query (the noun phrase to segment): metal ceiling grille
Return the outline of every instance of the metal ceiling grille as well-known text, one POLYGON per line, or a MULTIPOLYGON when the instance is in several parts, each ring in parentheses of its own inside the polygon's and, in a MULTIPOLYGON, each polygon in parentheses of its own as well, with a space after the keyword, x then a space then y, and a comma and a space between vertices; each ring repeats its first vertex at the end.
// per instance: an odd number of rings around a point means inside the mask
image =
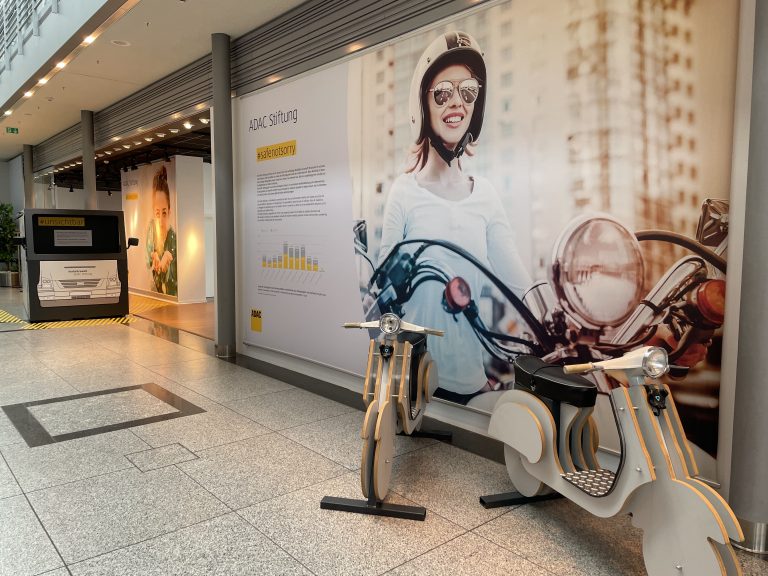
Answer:
POLYGON ((99 112, 94 114, 95 147, 99 147, 107 144, 112 136, 125 134, 144 126, 149 126, 164 122, 171 115, 178 112, 212 100, 212 67, 211 56, 209 55, 179 70, 99 112))
POLYGON ((348 47, 355 42, 370 46, 387 41, 478 4, 467 0, 392 0, 382 1, 360 0, 309 0, 295 9, 234 41, 231 52, 232 85, 238 95, 252 91, 267 84, 267 79, 272 76, 290 77, 337 60, 349 54, 348 47))
MULTIPOLYGON (((275 75, 287 78, 335 61, 349 54, 349 46, 355 42, 370 46, 384 42, 479 4, 476 0, 310 0, 268 23, 234 40, 231 46, 231 65, 232 87, 238 96, 269 84, 267 79, 275 75)), ((151 126, 167 121, 171 115, 212 101, 212 62, 209 54, 94 115, 95 148, 106 145, 111 137, 127 134, 144 126, 151 126)), ((33 166, 35 171, 46 169, 54 163, 81 155, 79 124, 35 146, 33 166)), ((39 2, 43 0, 7 0, 18 2, 39 2)))
POLYGON ((82 140, 81 133, 81 125, 77 124, 52 137, 45 141, 40 145, 33 147, 33 170, 36 171, 52 166, 57 161, 82 155, 80 154, 82 140))

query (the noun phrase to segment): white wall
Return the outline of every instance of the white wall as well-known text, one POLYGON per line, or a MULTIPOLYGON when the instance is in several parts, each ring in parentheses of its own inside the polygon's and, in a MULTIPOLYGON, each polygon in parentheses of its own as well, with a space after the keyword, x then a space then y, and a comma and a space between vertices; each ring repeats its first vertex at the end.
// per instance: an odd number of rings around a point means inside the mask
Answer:
POLYGON ((204 211, 205 279, 205 294, 206 298, 214 298, 215 290, 216 252, 215 223, 215 204, 213 174, 212 165, 208 163, 203 163, 204 211))
POLYGON ((23 210, 25 206, 24 184, 23 175, 23 156, 19 155, 7 162, 8 166, 8 179, 9 201, 13 204, 15 212, 23 210))
POLYGON ((175 156, 177 227, 177 245, 178 303, 204 302, 206 295, 204 203, 204 183, 202 158, 175 156))
POLYGON ((9 185, 9 163, 4 161, 0 163, 0 203, 10 203, 11 199, 9 185))
MULTIPOLYGON (((87 196, 84 190, 80 189, 73 189, 70 193, 69 188, 56 186, 54 193, 54 202, 53 207, 60 209, 86 210, 87 202, 87 196)), ((122 196, 120 192, 113 192, 111 198, 106 191, 97 191, 99 210, 114 210, 118 211, 122 210, 122 196)), ((50 207, 48 206, 38 205, 38 207, 50 207)))

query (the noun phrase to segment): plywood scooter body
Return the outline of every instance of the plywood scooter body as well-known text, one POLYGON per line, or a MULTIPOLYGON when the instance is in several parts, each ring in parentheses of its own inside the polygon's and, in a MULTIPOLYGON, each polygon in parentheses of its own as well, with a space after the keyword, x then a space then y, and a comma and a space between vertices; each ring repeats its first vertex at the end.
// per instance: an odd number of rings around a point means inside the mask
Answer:
MULTIPOLYGON (((594 456, 596 433, 590 420, 591 409, 560 405, 560 438, 550 409, 542 400, 526 390, 513 390, 503 393, 495 406, 489 429, 489 435, 504 441, 508 472, 515 486, 524 496, 536 496, 549 487, 597 516, 607 517, 623 513, 631 514, 635 525, 643 530, 643 549, 646 568, 650 576, 738 576, 742 572, 729 541, 744 539, 738 522, 725 501, 712 489, 693 477, 697 468, 671 395, 666 398, 666 408, 655 413, 650 404, 642 372, 627 371, 632 385, 628 388, 616 388, 611 393, 611 400, 623 447, 622 463, 609 490, 601 489, 602 477, 613 479, 613 473, 599 469, 594 456), (579 488, 578 475, 595 480, 590 490, 579 488)), ((620 358, 608 362, 621 369, 620 358)))

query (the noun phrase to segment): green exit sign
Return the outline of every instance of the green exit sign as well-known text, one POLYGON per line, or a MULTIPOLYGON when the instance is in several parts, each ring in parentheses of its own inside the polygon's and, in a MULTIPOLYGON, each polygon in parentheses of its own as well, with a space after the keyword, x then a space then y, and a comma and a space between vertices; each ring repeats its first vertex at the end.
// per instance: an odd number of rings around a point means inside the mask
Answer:
POLYGON ((15 127, 6 127, 6 133, 9 134, 18 134, 19 132, 19 128, 15 127))

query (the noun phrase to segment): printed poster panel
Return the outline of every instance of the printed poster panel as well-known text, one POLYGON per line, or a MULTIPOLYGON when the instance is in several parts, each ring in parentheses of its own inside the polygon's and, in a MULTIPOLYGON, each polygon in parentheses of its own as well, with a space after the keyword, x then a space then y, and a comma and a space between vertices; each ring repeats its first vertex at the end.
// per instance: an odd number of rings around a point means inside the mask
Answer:
POLYGON ((350 370, 360 371, 365 358, 348 352, 366 344, 367 336, 338 330, 343 321, 360 321, 361 315, 355 268, 349 245, 352 234, 350 227, 352 188, 347 137, 348 121, 348 71, 345 65, 337 67, 240 99, 238 103, 236 136, 240 152, 239 179, 242 195, 241 227, 244 248, 240 268, 243 272, 241 311, 246 342, 350 370))
MULTIPOLYGON (((352 215, 344 234, 330 226, 323 248, 342 257, 354 253, 358 314, 368 321, 392 311, 411 322, 446 331, 445 338, 430 338, 429 348, 439 367, 438 399, 488 413, 514 379, 512 360, 523 353, 558 363, 606 359, 643 345, 662 345, 678 368, 667 378, 690 439, 703 455, 716 456, 725 279, 738 10, 737 2, 636 3, 631 1, 562 3, 521 0, 493 5, 375 50, 343 65, 255 95, 251 101, 273 100, 240 117, 241 131, 246 118, 293 108, 291 97, 322 103, 322 113, 302 129, 306 137, 323 138, 323 156, 338 156, 340 179, 353 181, 351 196, 342 198, 345 188, 334 189, 352 215), (327 78, 348 69, 348 145, 338 112, 345 93, 327 78)), ((323 291, 338 304, 305 313, 325 341, 302 347, 291 343, 300 321, 284 327, 283 351, 347 369, 351 367, 336 351, 345 333, 338 325, 356 316, 347 299, 346 274, 337 273, 323 291)), ((272 271, 292 262, 307 243, 280 237, 265 254, 250 254, 246 261, 272 271)), ((251 231, 259 213, 254 185, 244 187, 244 245, 248 251, 262 249, 251 231)), ((284 154, 295 137, 282 124, 257 146, 281 145, 284 154)), ((262 305, 245 304, 248 325, 266 328, 267 316, 257 317, 262 305)), ((242 170, 257 172, 256 144, 249 144, 242 170)), ((366 357, 363 343, 345 351, 344 356, 366 357)), ((602 377, 598 382, 602 393, 621 383, 602 377)), ((258 286, 248 284, 243 290, 255 303, 258 286)))
POLYGON ((177 251, 177 236, 175 158, 168 162, 162 162, 140 166, 136 169, 121 173, 126 236, 139 238, 139 246, 128 251, 129 287, 145 292, 161 294, 174 297, 178 296, 177 251))
POLYGON ((40 275, 37 287, 37 294, 41 308, 51 307, 108 304, 118 303, 121 290, 121 283, 119 279, 116 260, 86 260, 82 261, 40 261, 40 275))

